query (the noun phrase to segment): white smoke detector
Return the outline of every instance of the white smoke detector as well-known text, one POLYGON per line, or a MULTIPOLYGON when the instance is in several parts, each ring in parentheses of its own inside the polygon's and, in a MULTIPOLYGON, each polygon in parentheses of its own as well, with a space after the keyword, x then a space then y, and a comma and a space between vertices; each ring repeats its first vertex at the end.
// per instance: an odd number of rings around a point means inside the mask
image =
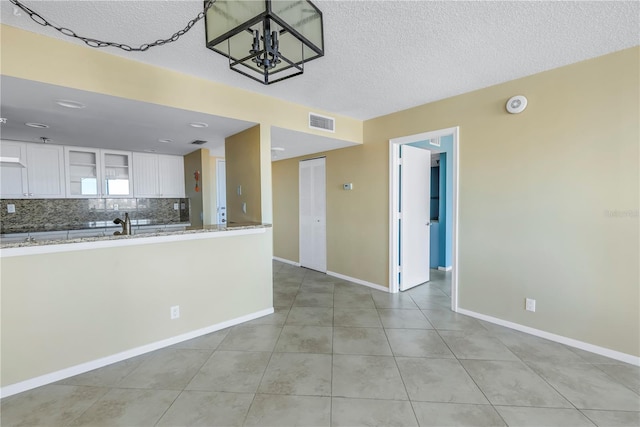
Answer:
POLYGON ((517 114, 522 112, 526 109, 527 105, 527 97, 519 95, 518 96, 514 96, 510 98, 507 102, 506 107, 507 111, 512 114, 517 114))

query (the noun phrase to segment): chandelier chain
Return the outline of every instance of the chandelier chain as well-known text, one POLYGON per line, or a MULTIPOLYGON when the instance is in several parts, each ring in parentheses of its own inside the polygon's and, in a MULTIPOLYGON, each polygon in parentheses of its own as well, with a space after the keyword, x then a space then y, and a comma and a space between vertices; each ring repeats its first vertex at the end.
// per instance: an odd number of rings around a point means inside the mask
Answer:
POLYGON ((49 26, 66 36, 78 39, 82 41, 87 45, 94 48, 113 47, 128 51, 138 51, 143 52, 152 47, 159 46, 177 41, 180 37, 187 33, 197 22, 203 19, 208 10, 212 7, 216 0, 208 0, 205 5, 203 11, 199 13, 196 17, 189 21, 184 28, 174 33, 171 37, 164 39, 160 39, 150 43, 143 44, 137 47, 133 47, 127 44, 103 41, 93 38, 80 36, 71 29, 59 26, 50 22, 45 18, 19 1, 20 0, 10 0, 10 2, 28 14, 33 21, 42 26, 49 26))

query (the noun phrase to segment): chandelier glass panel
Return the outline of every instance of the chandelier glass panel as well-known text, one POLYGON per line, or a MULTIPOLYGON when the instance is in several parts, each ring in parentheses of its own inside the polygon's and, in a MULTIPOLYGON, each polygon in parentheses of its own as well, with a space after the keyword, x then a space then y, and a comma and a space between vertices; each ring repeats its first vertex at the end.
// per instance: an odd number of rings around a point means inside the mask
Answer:
POLYGON ((230 68, 246 76, 265 84, 270 84, 304 73, 304 63, 324 55, 324 48, 322 14, 312 2, 305 0, 217 0, 205 14, 207 47, 218 53, 228 57, 230 68))

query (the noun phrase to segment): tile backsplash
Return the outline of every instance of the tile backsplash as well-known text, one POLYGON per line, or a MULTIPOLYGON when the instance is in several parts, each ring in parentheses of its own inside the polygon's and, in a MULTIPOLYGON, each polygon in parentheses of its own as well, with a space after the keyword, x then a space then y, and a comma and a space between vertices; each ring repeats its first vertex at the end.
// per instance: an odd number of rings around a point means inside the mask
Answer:
POLYGON ((0 234, 83 229, 113 225, 112 221, 118 217, 123 218, 126 211, 134 224, 163 225, 189 223, 189 198, 114 198, 112 199, 0 199, 0 234), (8 213, 8 205, 13 205, 16 213, 8 213))

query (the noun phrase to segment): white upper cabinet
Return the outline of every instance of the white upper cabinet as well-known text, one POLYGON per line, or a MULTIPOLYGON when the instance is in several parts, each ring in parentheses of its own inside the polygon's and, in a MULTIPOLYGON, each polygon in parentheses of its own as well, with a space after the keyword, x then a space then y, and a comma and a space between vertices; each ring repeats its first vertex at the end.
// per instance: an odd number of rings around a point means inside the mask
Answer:
POLYGON ((65 183, 63 147, 55 145, 34 144, 11 141, 1 141, 0 148, 3 157, 11 157, 18 158, 25 167, 13 166, 0 166, 1 182, 0 197, 5 198, 63 198, 65 194, 65 183))
POLYGON ((154 154, 140 153, 133 153, 134 190, 134 197, 159 197, 160 192, 159 187, 159 180, 158 175, 159 171, 158 162, 158 155, 154 154))
POLYGON ((148 197, 181 198, 185 197, 183 156, 163 155, 80 147, 30 143, 15 141, 0 141, 0 155, 5 159, 10 158, 12 162, 3 162, 0 166, 0 197, 4 199, 43 198, 103 198, 148 197))
POLYGON ((158 155, 159 163, 159 180, 160 192, 162 197, 172 197, 185 198, 184 160, 182 156, 158 155))
MULTIPOLYGON (((27 172, 26 167, 22 167, 15 165, 3 166, 0 166, 0 193, 3 198, 23 198, 28 197, 28 191, 27 172)), ((22 164, 26 164, 26 143, 7 141, 0 142, 0 156, 5 157, 18 158, 22 164)))
POLYGON ((133 153, 134 189, 134 197, 174 197, 183 198, 185 194, 184 179, 184 165, 182 156, 161 155, 142 153, 133 153))
POLYGON ((27 170, 29 193, 29 197, 40 198, 64 198, 65 193, 64 155, 62 146, 51 145, 27 144, 27 170))

